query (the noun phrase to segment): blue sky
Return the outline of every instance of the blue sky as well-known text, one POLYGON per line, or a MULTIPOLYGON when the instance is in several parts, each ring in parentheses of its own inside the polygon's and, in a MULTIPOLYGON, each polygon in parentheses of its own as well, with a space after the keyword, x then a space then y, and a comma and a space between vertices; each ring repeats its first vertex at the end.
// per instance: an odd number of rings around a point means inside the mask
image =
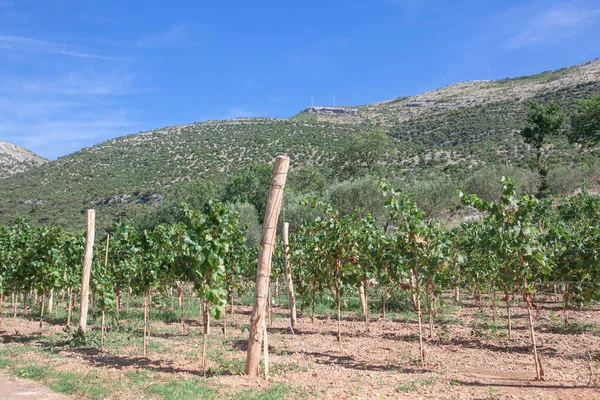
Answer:
POLYGON ((338 105, 356 105, 414 94, 461 81, 488 78, 488 68, 493 79, 525 75, 575 64, 600 57, 600 0, 551 1, 342 0, 332 1, 144 1, 0 0, 0 140, 19 144, 52 159, 116 136, 162 127, 211 119, 260 116, 289 117, 309 105, 312 97, 317 105, 331 105, 335 95, 338 105))

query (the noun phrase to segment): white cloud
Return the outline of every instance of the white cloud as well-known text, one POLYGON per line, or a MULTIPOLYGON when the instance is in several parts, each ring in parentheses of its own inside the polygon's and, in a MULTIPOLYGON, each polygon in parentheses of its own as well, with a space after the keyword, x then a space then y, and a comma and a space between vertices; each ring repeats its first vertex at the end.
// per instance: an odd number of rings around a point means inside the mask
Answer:
POLYGON ((72 96, 83 95, 118 96, 140 92, 140 90, 134 88, 135 74, 112 72, 99 74, 95 73, 80 73, 70 72, 57 79, 47 79, 49 78, 27 81, 16 84, 22 89, 28 92, 34 93, 61 94, 72 96))
MULTIPOLYGON (((43 113, 32 115, 31 119, 19 118, 8 119, 0 114, 0 139, 18 144, 43 156, 52 159, 79 150, 83 146, 87 146, 115 136, 131 133, 137 123, 129 118, 126 112, 107 110, 101 110, 94 108, 84 110, 79 106, 66 106, 57 108, 50 116, 43 115, 43 113), (74 111, 78 112, 70 114, 74 111)), ((34 104, 25 102, 24 106, 31 108, 34 104)))
POLYGON ((0 49, 8 51, 14 51, 35 52, 60 55, 69 57, 93 59, 112 60, 127 60, 127 58, 100 55, 87 52, 79 51, 71 46, 44 40, 19 36, 0 36, 0 49))
POLYGON ((535 9, 535 14, 518 33, 511 36, 505 45, 509 49, 516 49, 549 41, 557 41, 577 35, 583 29, 600 19, 600 7, 595 7, 579 1, 562 3, 541 11, 535 9))
POLYGON ((186 45, 188 42, 188 33, 189 29, 184 25, 172 25, 168 28, 161 32, 143 37, 135 43, 137 47, 151 49, 173 47, 180 47, 186 45))
POLYGON ((138 124, 131 115, 121 97, 134 91, 135 78, 133 74, 116 72, 101 74, 80 72, 67 72, 58 76, 37 76, 31 80, 13 76, 0 78, 0 140, 13 142, 49 158, 54 158, 78 150, 83 146, 91 145, 110 137, 131 133, 138 124))

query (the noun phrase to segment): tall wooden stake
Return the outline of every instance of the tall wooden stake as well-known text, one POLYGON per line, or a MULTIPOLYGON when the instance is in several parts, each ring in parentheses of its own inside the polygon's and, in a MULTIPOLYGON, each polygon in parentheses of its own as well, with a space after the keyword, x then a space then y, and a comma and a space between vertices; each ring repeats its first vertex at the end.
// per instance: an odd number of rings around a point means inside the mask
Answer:
POLYGON ((283 193, 290 161, 287 157, 280 156, 275 159, 262 230, 258 262, 255 295, 254 303, 250 321, 250 325, 245 373, 251 376, 259 376, 260 352, 264 334, 266 303, 268 299, 269 278, 271 271, 271 264, 278 219, 281 208, 283 193))
MULTIPOLYGON (((104 345, 106 336, 105 314, 105 308, 103 305, 102 309, 101 324, 101 345, 104 345)), ((104 274, 106 274, 107 270, 108 263, 109 247, 110 235, 107 235, 106 240, 105 262, 104 263, 104 274)))
POLYGON ((13 288, 12 293, 12 297, 13 317, 13 330, 15 331, 15 335, 17 335, 16 323, 17 311, 17 305, 15 293, 15 291, 13 288))
POLYGON ((68 292, 68 296, 69 302, 68 307, 67 326, 69 329, 70 330, 71 321, 73 305, 74 305, 74 296, 72 292, 72 287, 69 287, 68 292))
POLYGON ((54 289, 51 289, 49 293, 48 303, 48 307, 47 310, 48 314, 52 314, 54 309, 53 307, 54 299, 54 289))
POLYGON ((89 299, 89 284, 93 255, 93 249, 95 233, 95 210, 89 208, 86 213, 87 219, 86 242, 83 267, 82 276, 80 305, 79 328, 78 328, 81 333, 85 333, 87 329, 87 322, 89 299))
POLYGON ((267 329, 265 325, 264 328, 264 338, 263 342, 264 366, 265 379, 269 381, 269 357, 268 342, 268 338, 267 329))
POLYGON ((295 298, 292 277, 290 261, 289 247, 289 223, 285 222, 283 226, 283 233, 282 235, 283 239, 284 251, 284 270, 286 286, 287 286, 288 302, 290 313, 291 325, 294 330, 296 326, 297 316, 295 298))
POLYGON ((144 328, 143 355, 146 357, 148 354, 148 339, 149 333, 148 335, 149 322, 148 301, 149 295, 147 290, 144 294, 144 328))

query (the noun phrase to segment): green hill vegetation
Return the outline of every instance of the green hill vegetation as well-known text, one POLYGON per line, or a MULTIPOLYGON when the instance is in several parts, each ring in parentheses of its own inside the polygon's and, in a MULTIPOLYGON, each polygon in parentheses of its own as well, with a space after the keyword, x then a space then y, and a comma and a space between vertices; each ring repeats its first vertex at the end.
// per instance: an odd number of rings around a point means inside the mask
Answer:
MULTIPOLYGON (((383 205, 371 188, 384 175, 403 191, 413 193, 423 209, 451 223, 458 207, 456 189, 461 188, 489 199, 500 195, 500 175, 516 177, 519 193, 537 193, 541 183, 535 167, 535 154, 518 133, 524 125, 530 99, 545 104, 553 100, 567 116, 566 131, 579 99, 600 96, 600 59, 577 66, 521 78, 460 83, 416 96, 404 97, 393 101, 348 108, 344 107, 306 110, 289 119, 241 119, 205 122, 164 128, 113 139, 7 178, 0 180, 0 223, 9 223, 18 216, 26 216, 34 225, 45 224, 59 225, 71 229, 83 227, 83 210, 96 207, 100 229, 109 227, 115 219, 130 219, 141 227, 172 219, 181 201, 199 204, 206 199, 218 197, 247 211, 255 221, 261 215, 264 181, 268 182, 269 167, 263 167, 280 154, 289 155, 292 164, 285 210, 289 218, 301 220, 306 211, 299 202, 310 193, 336 201, 340 209, 351 209, 358 205, 373 209, 383 205)), ((548 195, 563 195, 577 189, 586 177, 593 186, 600 184, 597 148, 571 145, 564 134, 548 137, 542 149, 544 159, 548 166, 548 195)))

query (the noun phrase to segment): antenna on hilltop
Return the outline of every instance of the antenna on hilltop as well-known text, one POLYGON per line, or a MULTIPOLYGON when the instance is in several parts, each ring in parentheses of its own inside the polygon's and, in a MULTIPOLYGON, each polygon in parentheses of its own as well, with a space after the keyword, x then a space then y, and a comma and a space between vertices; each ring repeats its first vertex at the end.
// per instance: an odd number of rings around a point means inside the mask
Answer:
POLYGON ((490 69, 488 68, 487 69, 489 81, 493 80, 491 78, 491 76, 490 69))
POLYGON ((314 106, 314 100, 312 96, 311 97, 311 106, 314 106))
POLYGON ((333 106, 336 106, 335 94, 334 96, 333 94, 333 106))

